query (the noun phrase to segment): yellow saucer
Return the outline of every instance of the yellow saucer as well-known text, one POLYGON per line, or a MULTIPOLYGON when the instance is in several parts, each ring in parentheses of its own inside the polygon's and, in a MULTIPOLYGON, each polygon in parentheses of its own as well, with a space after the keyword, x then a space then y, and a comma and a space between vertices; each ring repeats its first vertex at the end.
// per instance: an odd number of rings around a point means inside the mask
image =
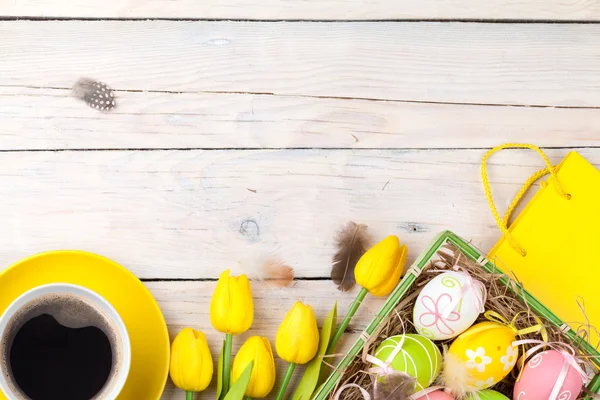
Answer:
MULTIPOLYGON (((167 328, 162 314, 155 300, 147 289, 131 272, 109 259, 90 253, 79 251, 55 251, 36 255, 16 263, 0 274, 0 315, 21 294, 37 286, 52 283, 68 283, 80 285, 98 293, 111 303, 121 316, 127 327, 131 343, 132 358, 129 377, 117 400, 158 400, 163 392, 168 374, 169 365, 170 343, 167 328)), ((6 399, 1 393, 0 399, 6 399)))

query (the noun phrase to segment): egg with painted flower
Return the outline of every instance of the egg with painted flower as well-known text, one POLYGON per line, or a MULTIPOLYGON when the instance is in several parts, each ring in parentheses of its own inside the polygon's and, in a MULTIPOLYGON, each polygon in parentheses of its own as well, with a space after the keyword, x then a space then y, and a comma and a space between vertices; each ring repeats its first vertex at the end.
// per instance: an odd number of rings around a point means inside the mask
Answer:
POLYGON ((577 399, 583 388, 585 375, 582 369, 578 367, 572 355, 555 350, 547 350, 539 353, 533 356, 526 364, 522 372, 520 379, 515 383, 513 395, 513 400, 546 400, 552 397, 551 394, 556 384, 557 385, 556 392, 557 398, 562 400, 577 399), (565 368, 564 376, 561 376, 564 366, 565 368))
POLYGON ((503 380, 512 370, 518 360, 518 348, 512 344, 516 339, 516 330, 506 325, 497 322, 487 321, 475 325, 456 338, 449 348, 445 356, 444 363, 443 379, 446 385, 456 393, 460 393, 480 390, 488 388, 503 380))
POLYGON ((416 379, 416 391, 419 391, 431 385, 436 379, 440 372, 442 364, 442 359, 441 352, 433 342, 427 338, 423 336, 415 334, 404 334, 390 337, 383 341, 376 350, 375 357, 383 363, 389 362, 390 367, 395 370, 404 372, 416 379), (394 357, 390 358, 398 347, 400 347, 394 357))
POLYGON ((436 276, 423 287, 415 303, 413 311, 413 322, 418 333, 433 340, 445 340, 455 337, 473 325, 484 308, 486 288, 480 281, 473 278, 466 272, 454 271, 449 271, 436 276))

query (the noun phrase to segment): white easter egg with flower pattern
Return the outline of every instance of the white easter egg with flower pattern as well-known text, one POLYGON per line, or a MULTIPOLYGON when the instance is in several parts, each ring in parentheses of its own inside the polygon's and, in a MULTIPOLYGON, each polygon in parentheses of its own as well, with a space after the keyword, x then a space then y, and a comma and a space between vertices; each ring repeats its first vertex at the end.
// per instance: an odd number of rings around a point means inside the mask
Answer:
POLYGON ((485 296, 483 284, 464 272, 454 271, 449 271, 436 276, 424 286, 415 303, 413 314, 413 323, 419 334, 433 340, 444 340, 456 337, 474 324, 483 309, 485 296))

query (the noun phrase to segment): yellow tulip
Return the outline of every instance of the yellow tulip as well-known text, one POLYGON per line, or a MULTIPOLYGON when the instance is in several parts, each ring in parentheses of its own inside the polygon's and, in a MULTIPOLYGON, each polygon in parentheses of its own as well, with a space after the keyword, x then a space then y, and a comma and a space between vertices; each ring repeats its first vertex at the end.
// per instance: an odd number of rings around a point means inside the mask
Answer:
POLYGON ((254 361, 253 367, 250 380, 246 390, 245 395, 252 398, 264 398, 270 393, 274 385, 276 376, 274 359, 271 346, 267 338, 256 336, 252 336, 247 339, 238 352, 234 359, 232 373, 233 382, 237 381, 249 363, 254 361))
POLYGON ((248 330, 252 324, 254 310, 251 290, 249 280, 244 274, 237 277, 231 277, 228 269, 221 274, 211 301, 210 308, 210 317, 212 325, 217 330, 229 334, 240 334, 248 330))
POLYGON ((276 336, 276 349, 280 358, 290 363, 299 364, 304 364, 310 361, 317 353, 319 342, 319 333, 314 312, 310 305, 304 305, 298 300, 288 313, 278 329, 276 336))
POLYGON ((317 353, 319 344, 319 333, 314 312, 310 305, 305 305, 298 300, 288 313, 279 327, 276 336, 276 349, 280 358, 289 363, 288 367, 276 397, 276 400, 283 400, 287 387, 292 377, 296 364, 305 364, 315 357, 317 353))
POLYGON ((392 292, 397 285, 403 272, 406 260, 407 250, 406 245, 400 245, 399 239, 395 236, 389 236, 370 249, 361 257, 356 266, 355 271, 355 276, 356 282, 375 296, 386 296, 392 292))
POLYGON ((177 335, 172 344, 171 348, 170 375, 173 382, 178 388, 191 392, 197 392, 205 390, 211 381, 213 370, 213 361, 205 335, 201 332, 190 328, 185 328, 177 335))

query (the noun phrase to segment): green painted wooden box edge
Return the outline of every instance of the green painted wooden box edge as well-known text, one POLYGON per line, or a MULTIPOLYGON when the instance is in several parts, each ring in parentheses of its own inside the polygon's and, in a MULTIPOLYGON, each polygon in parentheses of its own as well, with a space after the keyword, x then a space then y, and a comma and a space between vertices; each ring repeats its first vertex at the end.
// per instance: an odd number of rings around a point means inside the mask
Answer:
MULTIPOLYGON (((475 262, 485 260, 485 263, 478 263, 489 272, 500 270, 491 261, 487 260, 483 254, 469 243, 451 231, 444 231, 437 236, 432 243, 417 259, 410 268, 420 273, 430 260, 444 244, 450 243, 456 246, 463 253, 475 262)), ((380 323, 388 316, 410 288, 418 276, 412 273, 407 273, 375 317, 370 323, 365 330, 368 335, 372 334, 380 323)), ((340 361, 335 369, 313 398, 313 400, 325 400, 336 386, 340 377, 341 373, 362 350, 365 342, 362 337, 357 340, 344 358, 340 361)), ((564 325, 560 319, 528 292, 524 291, 526 299, 531 307, 537 314, 542 316, 552 323, 559 327, 564 325)), ((589 391, 596 393, 600 391, 600 375, 596 375, 588 387, 589 391)), ((600 356, 600 354, 595 348, 584 342, 582 346, 587 353, 594 356, 600 356)), ((566 333, 572 341, 577 339, 576 333, 570 330, 566 333)))

